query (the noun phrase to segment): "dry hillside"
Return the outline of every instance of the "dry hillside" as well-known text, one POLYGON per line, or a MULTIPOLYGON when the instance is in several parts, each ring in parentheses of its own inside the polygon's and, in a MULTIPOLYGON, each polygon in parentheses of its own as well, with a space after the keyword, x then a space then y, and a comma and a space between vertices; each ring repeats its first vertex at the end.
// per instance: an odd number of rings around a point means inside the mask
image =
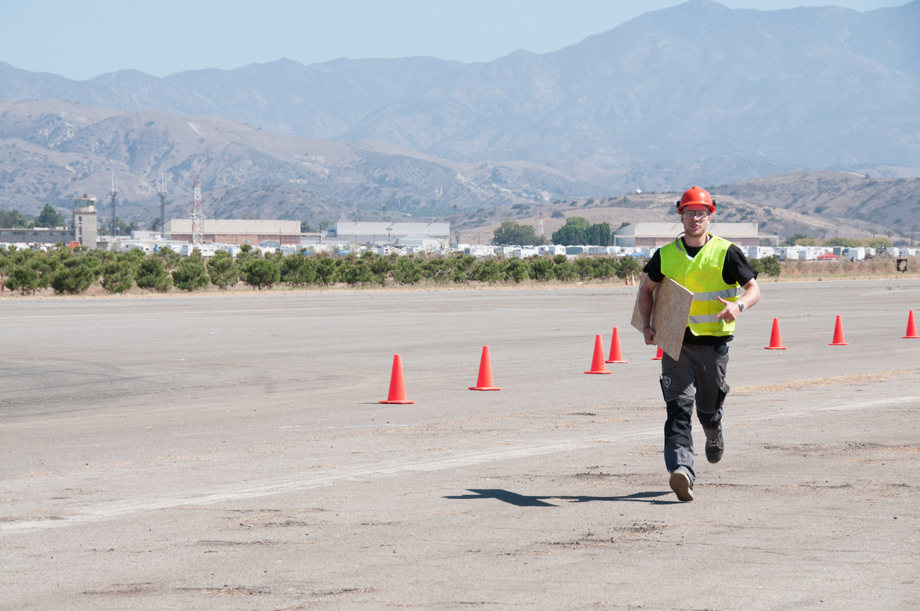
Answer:
POLYGON ((749 180, 712 189, 715 194, 723 194, 761 205, 798 213, 821 228, 819 221, 831 221, 830 231, 845 231, 852 227, 865 229, 882 234, 891 232, 893 236, 910 237, 911 233, 917 234, 920 229, 920 178, 879 178, 848 172, 795 172, 749 180))
MULTIPOLYGON (((621 197, 580 198, 549 204, 503 206, 492 209, 481 208, 451 217, 452 226, 461 232, 461 241, 471 243, 488 243, 494 231, 504 219, 509 219, 538 228, 541 215, 546 238, 566 222, 566 217, 581 216, 594 223, 607 222, 614 230, 624 223, 655 222, 678 222, 674 207, 680 193, 644 193, 621 197)), ((910 238, 909 228, 899 234, 897 228, 870 221, 871 215, 849 216, 845 210, 841 213, 835 208, 828 207, 816 212, 805 207, 787 206, 782 198, 766 199, 760 190, 750 186, 747 191, 735 187, 749 183, 712 188, 718 207, 714 222, 757 222, 762 235, 786 236, 801 233, 820 238, 841 237, 864 237, 892 233, 892 237, 910 238)), ((835 190, 848 182, 849 173, 819 172, 825 177, 824 187, 835 190), (826 181, 835 176, 839 181, 826 181)), ((911 179, 901 184, 908 201, 920 201, 920 179, 911 179), (904 184, 911 185, 913 190, 905 188, 904 184)), ((886 207, 886 214, 891 217, 898 213, 900 199, 896 199, 886 207)), ((887 193, 889 181, 893 184, 905 179, 884 179, 874 185, 887 193)), ((780 177, 767 177, 760 180, 767 184, 780 177)), ((871 191, 862 191, 856 198, 871 195, 871 191)), ((873 198, 881 203, 884 194, 873 198)))

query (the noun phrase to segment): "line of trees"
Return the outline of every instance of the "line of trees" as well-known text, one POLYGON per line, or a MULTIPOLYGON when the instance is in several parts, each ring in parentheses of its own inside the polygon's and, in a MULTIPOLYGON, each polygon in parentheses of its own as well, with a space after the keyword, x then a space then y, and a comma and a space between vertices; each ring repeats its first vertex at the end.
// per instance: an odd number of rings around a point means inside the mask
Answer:
POLYGON ((554 244, 565 245, 582 245, 609 246, 612 239, 612 232, 608 223, 591 224, 588 219, 575 216, 567 219, 565 225, 551 235, 554 244))
POLYGON ((753 270, 760 274, 767 276, 772 276, 776 277, 780 275, 782 270, 781 262, 777 256, 772 255, 770 256, 758 259, 750 259, 749 262, 753 270))
POLYGON ((862 247, 883 248, 892 247, 893 243, 891 239, 878 237, 868 238, 847 238, 835 237, 824 240, 817 238, 811 237, 803 233, 796 233, 787 237, 781 245, 784 246, 815 246, 834 247, 834 246, 855 248, 856 247, 862 247))
POLYGON ((0 228, 33 228, 35 227, 46 228, 62 227, 67 225, 66 219, 49 203, 46 203, 41 212, 35 220, 31 221, 23 214, 15 208, 8 210, 0 210, 0 228))
POLYGON ((527 225, 521 225, 516 221, 512 219, 506 219, 499 227, 494 230, 492 243, 496 245, 528 245, 532 246, 543 245, 548 242, 544 237, 536 235, 533 226, 527 225))
POLYGON ((20 250, 15 247, 0 250, 0 289, 20 292, 25 295, 50 287, 58 294, 80 294, 98 281, 103 289, 111 293, 123 293, 136 286, 151 291, 166 292, 174 288, 193 292, 212 285, 226 290, 241 281, 257 291, 281 284, 292 287, 327 286, 342 283, 352 286, 384 286, 390 284, 411 285, 426 281, 436 284, 481 282, 492 284, 521 282, 528 279, 539 281, 606 281, 640 273, 641 265, 632 257, 583 257, 571 261, 564 255, 518 259, 491 258, 483 259, 457 253, 446 257, 395 254, 384 256, 368 251, 359 255, 353 252, 344 257, 300 253, 285 256, 281 253, 263 255, 247 244, 235 259, 228 252, 220 251, 206 261, 196 249, 189 257, 183 257, 168 248, 150 256, 137 248, 124 253, 69 248, 61 244, 47 252, 20 250))
MULTIPOLYGON (((608 223, 591 224, 588 219, 576 216, 568 218, 565 225, 552 234, 552 243, 559 245, 582 245, 609 246, 612 240, 612 232, 608 223)), ((529 225, 521 225, 513 219, 506 219, 493 233, 492 243, 496 245, 527 245, 532 246, 543 245, 547 243, 546 238, 536 235, 534 228, 529 225)))

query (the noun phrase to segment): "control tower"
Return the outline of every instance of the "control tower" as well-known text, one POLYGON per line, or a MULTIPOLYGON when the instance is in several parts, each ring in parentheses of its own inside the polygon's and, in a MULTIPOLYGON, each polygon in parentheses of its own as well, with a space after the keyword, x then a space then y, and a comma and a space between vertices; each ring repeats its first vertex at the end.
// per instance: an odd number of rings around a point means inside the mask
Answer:
POLYGON ((96 249, 97 233, 97 214, 95 205, 97 200, 85 194, 81 197, 74 198, 73 219, 74 239, 87 249, 96 249))

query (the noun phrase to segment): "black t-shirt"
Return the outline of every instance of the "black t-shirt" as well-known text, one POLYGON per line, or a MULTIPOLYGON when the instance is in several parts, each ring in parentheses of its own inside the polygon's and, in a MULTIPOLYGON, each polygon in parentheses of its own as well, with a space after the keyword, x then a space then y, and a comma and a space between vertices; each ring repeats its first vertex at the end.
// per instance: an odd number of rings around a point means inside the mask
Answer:
MULTIPOLYGON (((731 285, 737 282, 741 287, 759 275, 751 267, 744 253, 736 245, 731 244, 726 253, 722 269, 722 278, 725 283, 731 285)), ((693 334, 688 327, 685 332, 684 343, 696 345, 720 345, 732 340, 734 336, 698 336, 693 334)), ((661 257, 659 248, 642 270, 653 282, 661 282, 665 277, 661 271, 661 257)), ((690 247, 680 238, 683 247, 691 258, 695 257, 703 247, 690 247)))

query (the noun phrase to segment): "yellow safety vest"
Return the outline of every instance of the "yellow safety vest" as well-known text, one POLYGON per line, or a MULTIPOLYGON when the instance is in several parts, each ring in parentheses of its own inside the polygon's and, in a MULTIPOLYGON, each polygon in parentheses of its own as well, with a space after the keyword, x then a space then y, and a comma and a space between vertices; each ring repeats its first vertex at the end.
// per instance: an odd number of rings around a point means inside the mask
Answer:
POLYGON ((687 326, 694 335, 719 336, 727 336, 733 334, 735 322, 716 321, 716 315, 725 307, 716 297, 721 297, 728 301, 737 301, 744 292, 738 283, 730 285, 725 283, 722 277, 722 272, 726 254, 731 242, 709 234, 709 239, 693 259, 687 254, 680 238, 661 249, 661 270, 663 274, 694 293, 687 326))

